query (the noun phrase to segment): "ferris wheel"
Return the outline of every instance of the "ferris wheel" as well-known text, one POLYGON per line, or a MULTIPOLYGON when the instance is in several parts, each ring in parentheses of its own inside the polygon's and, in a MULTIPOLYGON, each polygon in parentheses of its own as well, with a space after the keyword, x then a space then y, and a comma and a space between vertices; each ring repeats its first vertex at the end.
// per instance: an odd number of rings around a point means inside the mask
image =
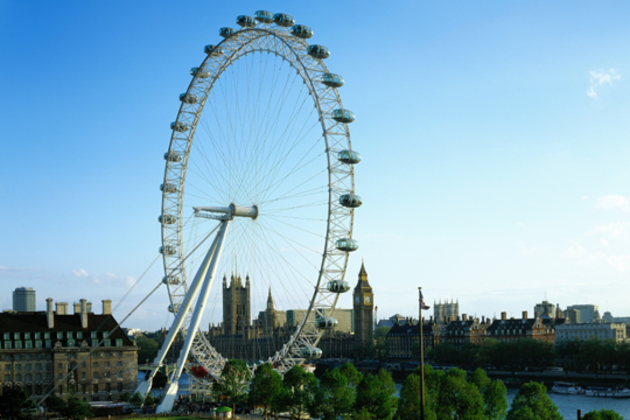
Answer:
MULTIPOLYGON (((166 164, 162 185, 162 209, 158 219, 162 230, 163 281, 168 289, 170 303, 168 309, 175 317, 166 339, 153 364, 156 369, 163 363, 166 353, 179 333, 184 339, 183 349, 158 412, 170 411, 177 392, 177 382, 190 355, 212 376, 219 377, 225 361, 204 332, 205 323, 218 323, 224 305, 216 278, 230 276, 247 275, 253 310, 260 309, 267 294, 282 310, 299 309, 302 315, 282 347, 266 360, 281 372, 306 359, 317 359, 323 355, 317 344, 324 331, 337 327, 334 311, 339 296, 351 288, 344 279, 349 253, 359 248, 353 237, 353 211, 363 203, 354 190, 354 165, 360 162, 360 155, 352 149, 348 126, 356 116, 343 107, 338 89, 345 85, 342 76, 329 72, 323 61, 331 55, 326 47, 308 42, 314 31, 285 14, 257 11, 254 16, 237 16, 238 30, 226 27, 220 29, 221 43, 205 46, 206 57, 200 65, 191 69, 192 79, 186 91, 179 96, 181 104, 176 120, 170 124, 172 133, 168 150, 164 156, 166 164)), ((155 369, 137 389, 145 396, 149 390, 155 369)), ((244 314, 249 308, 231 308, 234 314, 244 314)))

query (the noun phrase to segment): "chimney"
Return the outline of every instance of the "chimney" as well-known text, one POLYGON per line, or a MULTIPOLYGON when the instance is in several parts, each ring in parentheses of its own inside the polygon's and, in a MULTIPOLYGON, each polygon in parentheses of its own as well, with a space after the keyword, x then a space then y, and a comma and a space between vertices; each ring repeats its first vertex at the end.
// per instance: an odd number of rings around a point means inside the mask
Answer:
POLYGON ((468 320, 467 318, 467 314, 462 314, 462 321, 466 321, 468 320))
POLYGON ((47 308, 46 312, 47 316, 47 325, 49 329, 53 329, 54 327, 54 320, 53 303, 53 299, 51 298, 47 298, 46 300, 47 304, 47 308))
POLYGON ((485 323, 485 316, 482 316, 482 323, 486 324, 485 323))
POLYGON ((83 329, 87 329, 88 325, 87 307, 87 303, 86 299, 80 299, 80 309, 81 321, 81 325, 83 329))
POLYGON ((522 314, 522 318, 523 320, 527 320, 528 318, 528 313, 527 311, 523 311, 522 314))
POLYGON ((104 300, 102 300, 102 311, 103 315, 110 315, 112 314, 112 310, 111 305, 112 305, 112 301, 108 299, 104 300))
POLYGON ((451 322, 455 321, 454 320, 454 316, 455 315, 451 314, 449 320, 451 322))
POLYGON ((507 313, 505 312, 501 312, 501 320, 506 320, 507 318, 507 313))
POLYGON ((93 313, 92 308, 92 303, 88 301, 87 304, 87 312, 89 313, 93 313))
POLYGON ((76 303, 76 302, 73 304, 74 308, 74 314, 79 314, 80 312, 80 303, 76 303))
POLYGON ((56 305, 56 311, 57 315, 68 315, 68 303, 64 302, 57 302, 56 305))
POLYGON ((556 313, 556 318, 561 319, 562 317, 562 312, 559 308, 556 313))

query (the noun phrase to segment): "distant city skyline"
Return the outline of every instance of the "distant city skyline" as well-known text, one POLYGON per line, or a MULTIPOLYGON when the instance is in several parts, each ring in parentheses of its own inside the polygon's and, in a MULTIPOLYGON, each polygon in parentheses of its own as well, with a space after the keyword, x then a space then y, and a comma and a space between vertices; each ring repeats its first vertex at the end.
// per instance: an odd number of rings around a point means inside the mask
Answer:
MULTIPOLYGON (((120 320, 163 278, 162 263, 158 260, 160 191, 171 124, 180 104, 178 97, 190 83, 190 68, 204 60, 203 45, 220 42, 219 27, 236 27, 236 17, 261 8, 287 13, 316 32, 311 42, 327 46, 332 54, 325 64, 344 77, 343 103, 357 115, 350 129, 354 147, 364 158, 356 168, 356 191, 364 200, 353 224, 360 248, 350 256, 345 280, 353 284, 364 258, 380 316, 417 313, 417 287, 421 285, 426 303, 456 297, 462 314, 493 316, 505 311, 515 318, 543 299, 562 306, 592 304, 617 316, 630 316, 626 296, 630 257, 630 171, 627 164, 630 148, 627 117, 630 113, 630 57, 627 53, 629 3, 621 2, 549 2, 461 4, 321 2, 314 4, 271 1, 264 5, 250 1, 221 4, 164 1, 91 3, 72 1, 30 4, 6 0, 1 6, 0 43, 5 64, 0 70, 4 82, 0 110, 4 124, 3 148, 6 158, 0 168, 0 279, 6 290, 0 296, 0 309, 12 309, 12 290, 23 285, 37 290, 37 309, 44 310, 46 297, 61 301, 112 299, 116 317, 120 320), (119 303, 146 269, 142 282, 119 303)), ((171 325, 166 290, 158 290, 123 326, 154 330, 171 325)), ((339 299, 340 307, 352 308, 351 292, 339 299)), ((253 304, 254 313, 264 309, 253 304)))

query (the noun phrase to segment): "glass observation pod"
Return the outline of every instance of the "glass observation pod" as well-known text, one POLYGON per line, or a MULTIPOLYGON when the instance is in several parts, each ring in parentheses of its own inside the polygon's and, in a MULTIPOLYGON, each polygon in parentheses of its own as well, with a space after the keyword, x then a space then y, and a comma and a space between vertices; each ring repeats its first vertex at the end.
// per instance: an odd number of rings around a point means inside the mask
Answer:
POLYGON ((342 206, 350 208, 357 208, 361 206, 362 204, 362 200, 360 196, 353 194, 344 194, 339 197, 339 202, 342 206))
POLYGON ((179 277, 175 276, 164 276, 162 280, 163 283, 169 285, 176 285, 180 284, 180 280, 179 277))
POLYGON ((174 308, 177 310, 175 311, 179 311, 180 307, 180 305, 176 304, 175 307, 172 305, 169 305, 168 307, 168 311, 172 313, 175 313, 174 308))
POLYGON ((333 110, 331 115, 334 120, 338 122, 345 123, 350 123, 354 121, 355 117, 354 113, 348 110, 342 109, 337 109, 333 110))
POLYGON ((334 281, 330 281, 327 285, 327 289, 331 292, 336 293, 344 293, 350 290, 350 286, 348 282, 340 280, 332 280, 334 281))
POLYGON ((305 347, 300 350, 300 355, 305 358, 308 359, 318 359, 322 357, 322 350, 316 347, 305 347))
POLYGON ((177 250, 175 246, 169 245, 165 246, 161 246, 159 249, 159 253, 165 255, 172 255, 176 254, 177 250))
POLYGON ((239 26, 243 27, 252 28, 256 26, 256 22, 255 21, 252 17, 244 15, 239 15, 237 18, 236 22, 239 26))
POLYGON ((313 44, 308 47, 307 53, 314 58, 319 59, 325 59, 329 57, 330 55, 330 51, 325 47, 317 44, 313 44))
POLYGON ((178 154, 173 152, 168 152, 164 154, 164 159, 170 162, 181 162, 182 159, 181 155, 178 154))
POLYGON ((184 132, 188 131, 190 127, 188 124, 178 121, 174 122, 173 121, 170 125, 171 129, 178 132, 184 132))
POLYGON ((337 156, 338 160, 344 163, 351 164, 356 164, 360 162, 361 161, 361 157, 359 153, 355 151, 351 150, 343 150, 339 152, 338 152, 337 156))
POLYGON ((227 38, 231 36, 235 33, 235 30, 232 28, 226 27, 224 27, 220 29, 220 36, 227 38))
POLYGON ((331 73, 324 73, 322 76, 321 81, 324 85, 337 88, 343 86, 344 84, 344 79, 339 75, 331 73))
POLYGON ((198 101, 198 97, 194 95, 187 93, 183 93, 179 95, 179 98, 182 103, 191 104, 196 104, 198 101))
POLYGON ((169 183, 165 183, 160 185, 160 189, 162 192, 169 193, 173 193, 177 192, 177 186, 174 184, 169 183))
POLYGON ((272 23, 273 21, 273 17, 272 13, 267 11, 261 10, 255 12, 255 19, 263 23, 272 23))
POLYGON ((206 78, 210 76, 210 71, 204 68, 194 67, 192 68, 191 69, 191 75, 200 78, 206 78))
POLYGON ((174 224, 176 220, 176 217, 172 215, 168 214, 164 214, 166 215, 161 215, 158 217, 158 221, 159 223, 168 224, 174 224))
POLYGON ((295 22, 293 17, 289 15, 281 13, 278 13, 273 15, 273 20, 276 25, 283 27, 288 27, 293 26, 295 22))
POLYGON ((294 25, 291 29, 291 34, 299 38, 306 39, 311 38, 314 34, 311 28, 307 27, 308 26, 297 24, 299 25, 294 25))
POLYGON ((204 52, 209 55, 213 54, 216 55, 221 55, 225 52, 222 48, 212 44, 209 44, 204 47, 204 52))
POLYGON ((318 317, 315 322, 318 329, 332 329, 337 327, 338 323, 338 322, 335 318, 331 317, 318 317))
POLYGON ((339 250, 347 252, 351 252, 356 251, 359 247, 358 243, 359 242, 354 239, 350 238, 341 238, 336 241, 336 248, 339 250))

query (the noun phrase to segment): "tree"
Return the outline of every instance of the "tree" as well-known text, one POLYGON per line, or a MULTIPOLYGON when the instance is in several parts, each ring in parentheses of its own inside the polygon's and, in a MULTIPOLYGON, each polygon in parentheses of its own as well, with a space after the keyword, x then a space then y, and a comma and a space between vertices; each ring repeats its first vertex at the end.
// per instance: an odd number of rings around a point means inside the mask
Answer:
POLYGON ((157 355, 158 349, 159 347, 157 341, 144 335, 139 335, 135 341, 136 345, 139 347, 138 354, 138 361, 139 363, 152 361, 157 355))
POLYGON ((482 392, 485 405, 485 414, 489 420, 497 420, 504 419, 508 409, 507 393, 507 389, 502 380, 496 380, 491 382, 489 386, 485 388, 482 392))
POLYGON ((2 396, 0 396, 0 418, 5 419, 12 419, 21 420, 31 418, 22 411, 34 408, 33 402, 29 400, 29 395, 21 386, 10 387, 8 386, 3 388, 2 396))
POLYGON ((550 399, 546 393, 546 389, 543 384, 535 382, 528 382, 522 386, 513 401, 510 409, 505 420, 564 420, 559 411, 555 403, 550 399))
POLYGON ((74 396, 70 396, 67 401, 64 408, 60 413, 72 420, 78 420, 86 418, 90 418, 94 416, 94 411, 92 407, 85 401, 79 399, 74 396))
POLYGON ((623 417, 613 410, 601 409, 600 411, 592 410, 586 413, 582 418, 584 420, 623 420, 623 417))
POLYGON ((142 405, 143 401, 143 396, 139 393, 141 392, 135 392, 131 398, 130 397, 129 403, 135 406, 139 406, 142 405))
POLYGON ((132 396, 132 394, 128 391, 127 391, 120 397, 121 401, 128 402, 129 402, 132 396))
POLYGON ((389 373, 382 368, 377 375, 373 375, 369 374, 365 376, 357 388, 357 393, 354 412, 363 416, 367 414, 371 415, 373 419, 383 420, 392 418, 392 412, 395 404, 394 395, 396 391, 395 385, 389 373))
POLYGON ((257 367, 253 379, 250 384, 249 401, 251 405, 259 406, 263 406, 265 420, 267 419, 268 412, 269 408, 273 406, 274 399, 279 395, 282 387, 282 376, 276 371, 275 371, 270 363, 265 363, 257 367))
POLYGON ((281 392, 282 406, 290 411, 293 419, 294 414, 299 419, 306 410, 314 407, 315 396, 318 383, 313 373, 305 371, 301 365, 294 365, 284 376, 282 385, 283 391, 281 392))
POLYGON ((145 399, 144 404, 147 405, 151 406, 155 404, 155 399, 150 393, 145 399))
MULTIPOLYGON (((398 402, 398 406, 395 419, 399 420, 415 420, 420 418, 420 390, 421 376, 415 373, 408 376, 404 381, 400 393, 400 398, 398 402)), ((425 410, 425 420, 432 420, 436 419, 434 411, 429 410, 425 410)))
POLYGON ((362 373, 359 372, 353 364, 347 362, 340 368, 340 372, 347 380, 348 386, 352 388, 356 388, 361 381, 362 381, 363 377, 362 373))
POLYGON ((312 410, 311 415, 321 415, 324 420, 335 420, 340 417, 344 418, 351 413, 355 398, 354 389, 348 386, 348 379, 336 368, 325 372, 321 379, 315 399, 316 403, 316 410, 312 410))
POLYGON ((230 359, 224 366, 221 377, 213 387, 213 391, 218 399, 226 398, 231 402, 234 413, 236 409, 236 404, 246 399, 247 395, 247 390, 250 379, 250 372, 246 364, 243 360, 230 359))
POLYGON ((374 334, 374 339, 376 343, 374 347, 375 354, 379 359, 383 359, 387 357, 389 348, 386 338, 387 334, 392 327, 383 326, 375 329, 374 334))

